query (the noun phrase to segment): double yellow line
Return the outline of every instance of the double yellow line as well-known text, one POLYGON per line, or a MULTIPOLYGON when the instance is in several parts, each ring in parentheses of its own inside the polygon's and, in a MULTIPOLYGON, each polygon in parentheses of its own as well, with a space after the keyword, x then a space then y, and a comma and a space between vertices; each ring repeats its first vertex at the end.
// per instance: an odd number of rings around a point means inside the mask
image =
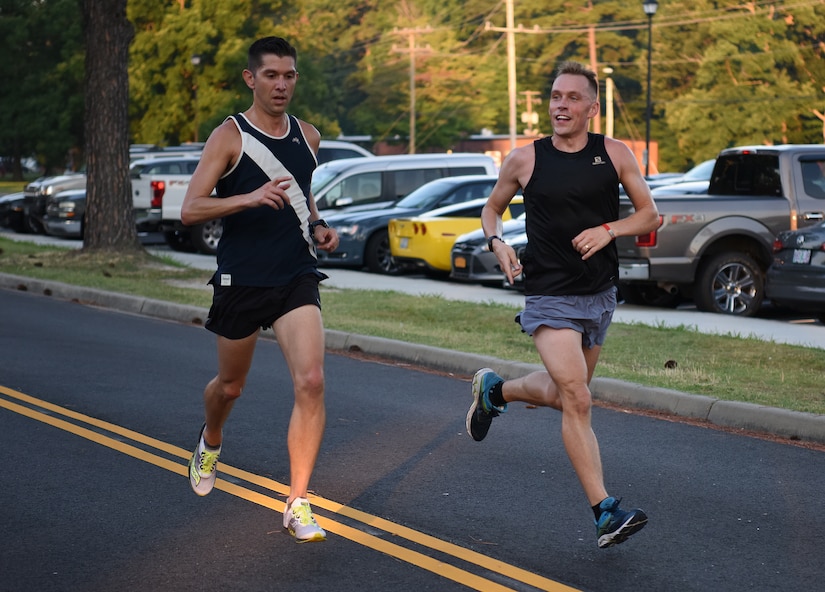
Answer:
MULTIPOLYGON (((378 529, 425 549, 419 551, 396 544, 328 517, 316 515, 319 523, 326 531, 459 583, 469 588, 485 592, 504 592, 512 589, 495 581, 429 556, 426 551, 435 551, 498 575, 499 580, 507 578, 548 592, 575 592, 575 589, 514 566, 384 519, 319 496, 312 496, 311 501, 314 507, 374 529, 378 529)), ((0 407, 73 434, 182 476, 188 476, 187 464, 191 452, 122 427, 84 415, 13 390, 0 385, 0 407), (79 424, 84 424, 185 461, 180 463, 79 424)), ((282 513, 285 505, 283 500, 219 478, 214 487, 237 497, 282 513)), ((220 472, 285 497, 289 492, 288 485, 221 463, 220 472)))

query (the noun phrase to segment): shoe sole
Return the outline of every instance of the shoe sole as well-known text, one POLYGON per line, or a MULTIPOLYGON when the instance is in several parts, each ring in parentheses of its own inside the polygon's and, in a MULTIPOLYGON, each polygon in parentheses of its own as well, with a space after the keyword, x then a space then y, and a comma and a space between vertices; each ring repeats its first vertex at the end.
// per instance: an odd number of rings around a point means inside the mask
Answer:
POLYGON ((285 529, 294 539, 298 544, 313 542, 322 542, 326 541, 326 535, 319 533, 317 533, 308 538, 301 539, 296 537, 294 532, 288 529, 285 529))
POLYGON ((631 517, 614 532, 603 535, 599 538, 598 543, 599 548, 606 548, 620 544, 626 541, 632 535, 645 527, 648 520, 646 515, 642 512, 631 517))
POLYGON ((475 373, 472 383, 472 390, 473 402, 466 416, 465 425, 467 433, 471 438, 475 439, 472 434, 471 427, 472 418, 480 402, 481 394, 481 378, 485 373, 494 371, 489 368, 482 368, 475 373))

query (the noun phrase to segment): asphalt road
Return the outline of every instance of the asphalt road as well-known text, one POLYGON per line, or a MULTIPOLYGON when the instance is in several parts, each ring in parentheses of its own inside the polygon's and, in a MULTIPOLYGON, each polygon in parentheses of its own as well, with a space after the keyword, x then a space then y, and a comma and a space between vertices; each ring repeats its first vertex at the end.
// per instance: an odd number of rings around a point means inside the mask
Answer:
POLYGON ((0 437, 5 467, 0 472, 0 591, 255 590, 337 591, 566 590, 608 591, 813 590, 821 588, 821 551, 825 537, 816 525, 825 481, 825 453, 607 408, 593 410, 610 492, 648 511, 651 525, 623 545, 602 551, 596 547, 592 517, 561 445, 558 414, 515 406, 496 421, 486 441, 475 443, 464 434, 463 419, 470 400, 469 377, 430 373, 407 365, 372 362, 331 354, 326 357, 328 427, 313 482, 313 506, 331 538, 324 544, 296 545, 280 526, 288 470, 284 441, 291 399, 288 372, 275 342, 261 341, 246 390, 227 426, 218 488, 204 499, 189 490, 185 466, 201 422, 201 390, 214 371, 214 342, 203 328, 90 307, 30 293, 0 290, 0 437))

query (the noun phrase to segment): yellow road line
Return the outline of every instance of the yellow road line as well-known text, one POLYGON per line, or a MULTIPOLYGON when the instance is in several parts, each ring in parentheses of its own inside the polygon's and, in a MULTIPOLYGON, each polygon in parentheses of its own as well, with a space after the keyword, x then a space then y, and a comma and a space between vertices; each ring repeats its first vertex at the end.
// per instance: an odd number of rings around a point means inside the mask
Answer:
MULTIPOLYGON (((315 506, 403 538, 412 542, 548 592, 575 592, 575 589, 528 571, 465 548, 319 496, 311 495, 311 502, 315 506)), ((493 592, 511 590, 505 586, 420 553, 322 516, 316 516, 320 525, 326 530, 367 547, 417 566, 477 590, 493 592)), ((91 430, 27 407, 0 399, 0 406, 22 415, 50 425, 182 476, 188 476, 188 467, 91 430)), ((0 385, 0 392, 25 403, 110 432, 188 461, 191 452, 120 426, 72 411, 0 385)), ((284 502, 218 478, 215 487, 237 497, 283 513, 284 502)), ((288 486, 268 478, 222 463, 221 472, 285 496, 290 492, 288 486)))

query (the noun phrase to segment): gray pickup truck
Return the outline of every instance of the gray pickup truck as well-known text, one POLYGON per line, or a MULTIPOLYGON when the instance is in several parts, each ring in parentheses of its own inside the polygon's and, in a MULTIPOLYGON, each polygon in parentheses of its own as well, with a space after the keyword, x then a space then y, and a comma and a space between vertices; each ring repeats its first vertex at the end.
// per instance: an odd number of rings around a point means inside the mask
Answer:
MULTIPOLYGON (((758 312, 764 299, 765 273, 772 260, 773 241, 780 231, 804 227, 825 220, 825 192, 818 184, 825 169, 825 145, 738 146, 724 150, 718 155, 706 195, 659 195, 655 198, 662 221, 658 230, 645 236, 621 237, 617 240, 620 262, 620 284, 623 297, 628 303, 673 306, 686 299, 693 300, 699 310, 751 317, 758 312)), ((622 201, 623 216, 632 208, 628 201, 622 201)))

